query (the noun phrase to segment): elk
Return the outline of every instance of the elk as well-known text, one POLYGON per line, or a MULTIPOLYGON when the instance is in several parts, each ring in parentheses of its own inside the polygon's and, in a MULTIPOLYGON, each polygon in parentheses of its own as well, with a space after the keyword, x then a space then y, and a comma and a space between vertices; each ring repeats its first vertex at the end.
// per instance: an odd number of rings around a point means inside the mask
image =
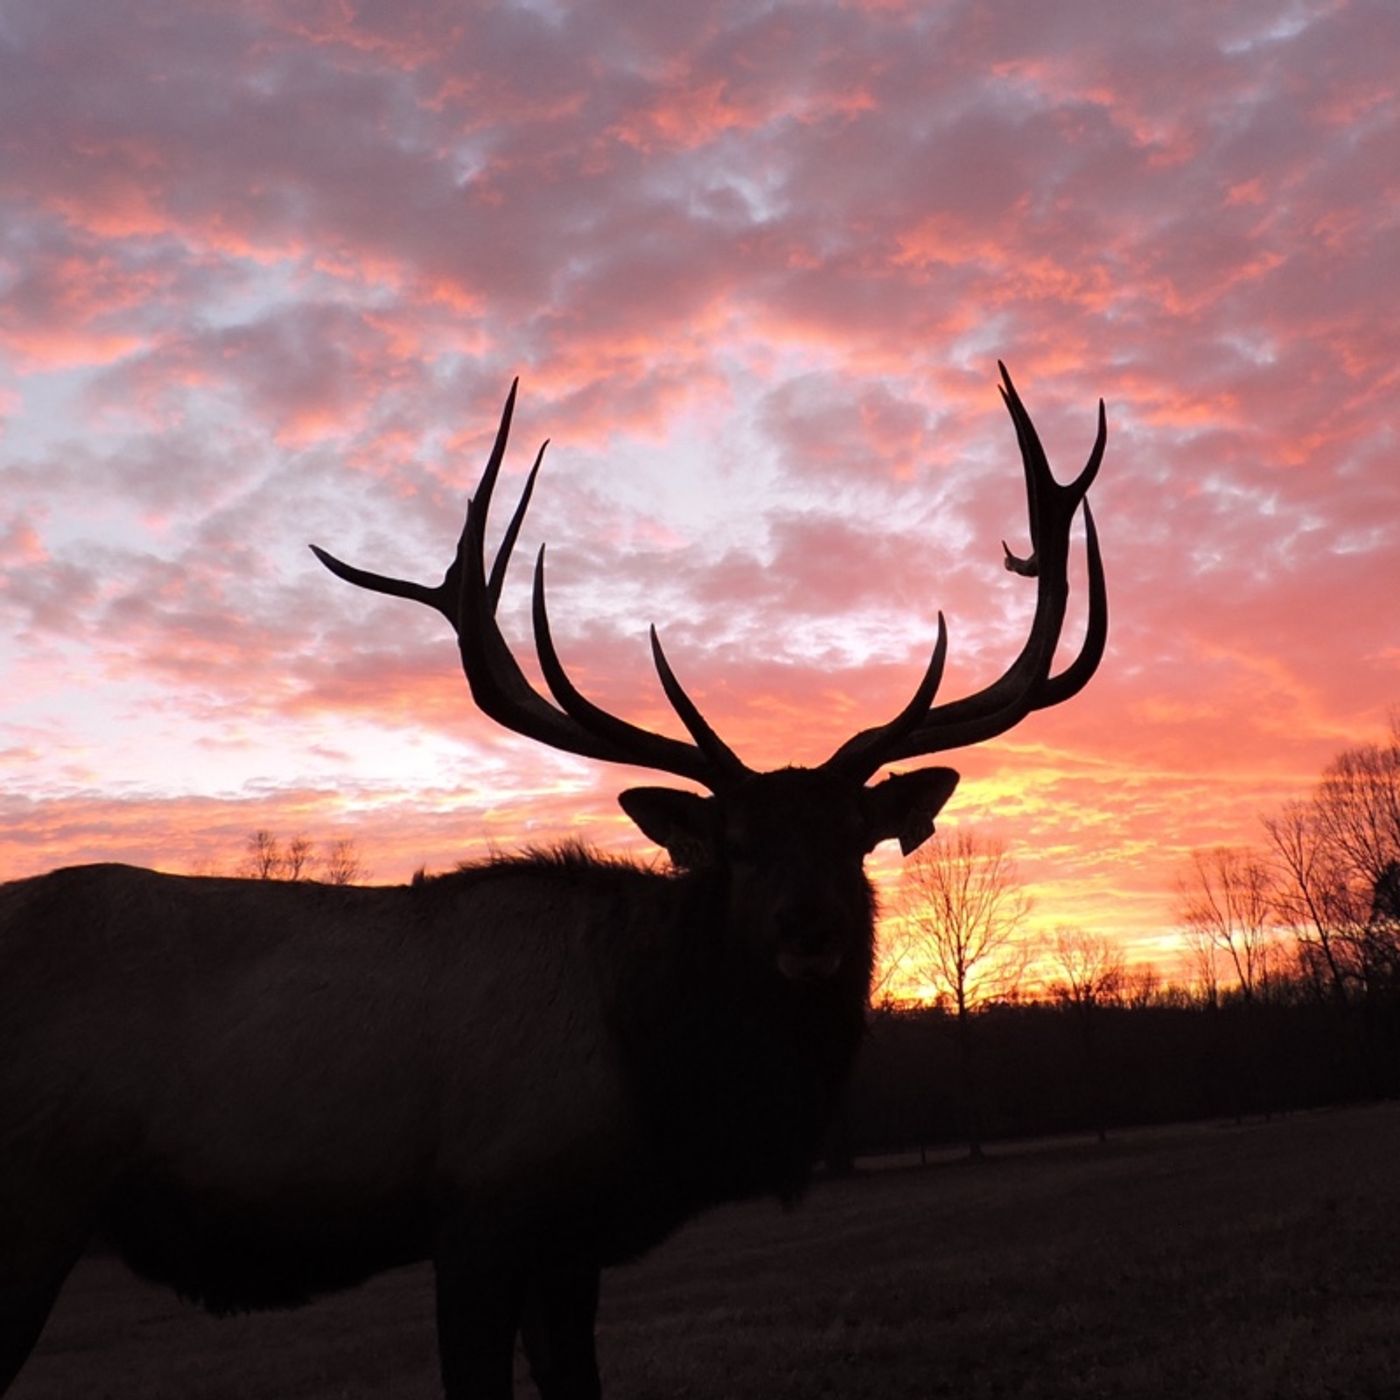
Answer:
POLYGON ((542 549, 534 574, 533 638, 548 697, 526 677, 496 623, 505 572, 544 455, 542 447, 488 571, 486 521, 510 432, 514 385, 445 579, 434 587, 353 568, 313 545, 320 562, 352 585, 430 605, 450 622, 474 703, 503 726, 564 752, 661 771, 705 790, 636 786, 618 796, 625 813, 672 858, 664 871, 565 847, 488 861, 398 887, 343 887, 184 877, 118 865, 74 867, 0 886, 0 1392, 30 1353, 63 1280, 94 1232, 106 1236, 134 1270, 217 1312, 298 1304, 396 1265, 432 1260, 442 1383, 448 1400, 499 1400, 510 1395, 517 1336, 544 1400, 599 1396, 593 1331, 601 1267, 640 1254, 714 1202, 802 1192, 862 1035, 872 963, 874 896, 862 863, 877 843, 895 838, 906 855, 927 838, 959 775, 939 766, 873 779, 886 764, 986 741, 1081 690, 1100 662, 1107 632, 1104 570, 1086 495, 1105 450, 1104 407, 1088 464, 1070 485, 1056 483, 1028 414, 1003 366, 1001 389, 1024 459, 1032 553, 1005 566, 1038 582, 1030 635, 1004 674, 972 695, 935 704, 947 647, 945 620, 915 694, 889 722, 854 734, 818 767, 752 771, 705 721, 650 632, 655 670, 688 740, 642 729, 590 702, 567 676, 549 631, 542 549), (1084 505, 1088 621, 1076 658, 1057 673, 1052 665, 1067 609, 1071 522, 1084 505))

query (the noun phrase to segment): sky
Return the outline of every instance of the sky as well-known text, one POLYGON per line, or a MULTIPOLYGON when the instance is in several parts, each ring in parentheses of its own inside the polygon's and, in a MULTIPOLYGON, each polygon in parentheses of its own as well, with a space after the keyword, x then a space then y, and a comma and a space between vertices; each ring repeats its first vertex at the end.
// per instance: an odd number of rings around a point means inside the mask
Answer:
MULTIPOLYGON (((910 696, 945 612, 950 699, 998 676, 1022 645, 1036 589, 1002 568, 1000 539, 1026 553, 1024 489, 1014 432, 996 391, 998 357, 1013 374, 1062 481, 1082 468, 1105 399, 1109 448, 1092 496, 1108 577, 1111 634, 1100 671, 1077 698, 978 748, 944 756, 964 777, 940 824, 1006 840, 1035 901, 1034 923, 1106 932, 1137 958, 1172 956, 1178 877, 1193 847, 1260 842, 1259 816, 1306 792, 1333 753, 1380 736, 1400 695, 1400 367, 1400 7, 1388 0, 1185 0, 1168 7, 1115 0, 487 3, 385 0, 0 0, 0 879, 101 859, 186 871, 235 868, 251 830, 356 841, 371 878, 388 881, 520 844, 576 837, 650 858, 614 794, 649 775, 550 752, 474 712, 447 625, 429 609, 351 589, 318 566, 308 542, 378 571, 438 581, 513 377, 522 387, 501 496, 512 499, 541 440, 552 441, 501 609, 505 631, 529 655, 529 558, 549 541, 551 618, 564 663, 588 695, 635 721, 679 733, 650 668, 649 623, 705 715, 752 767, 816 762, 910 696)), ((882 845, 870 868, 892 893, 899 853, 882 845)), ((1063 654, 1083 628, 1079 565, 1063 654)))

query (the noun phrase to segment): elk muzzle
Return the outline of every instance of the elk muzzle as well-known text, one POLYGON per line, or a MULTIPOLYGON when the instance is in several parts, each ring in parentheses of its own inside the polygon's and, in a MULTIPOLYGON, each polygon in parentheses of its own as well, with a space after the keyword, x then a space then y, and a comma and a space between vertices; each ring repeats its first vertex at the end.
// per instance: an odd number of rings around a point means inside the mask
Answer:
POLYGON ((836 976, 844 962, 844 943, 849 939, 849 930, 844 932, 832 921, 830 910, 808 904, 796 904, 781 910, 777 916, 777 947, 775 962, 781 975, 791 981, 826 981, 836 976))

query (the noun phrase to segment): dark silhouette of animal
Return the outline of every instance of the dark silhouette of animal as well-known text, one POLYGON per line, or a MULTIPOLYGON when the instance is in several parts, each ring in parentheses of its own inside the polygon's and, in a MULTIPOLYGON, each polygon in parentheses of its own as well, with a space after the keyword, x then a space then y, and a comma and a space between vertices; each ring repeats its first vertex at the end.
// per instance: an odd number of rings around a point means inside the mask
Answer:
POLYGON ((545 1400, 598 1396, 593 1330, 600 1266, 643 1252, 709 1204, 736 1198, 801 1193, 862 1034, 872 960, 874 901, 862 860, 878 842, 896 838, 906 854, 925 840, 958 775, 938 766, 872 780, 884 764, 981 742, 1078 692, 1099 664, 1107 631, 1103 568, 1085 496, 1105 449, 1104 411, 1088 466, 1070 486, 1055 483, 1031 422, 1003 368, 1003 390, 1024 459, 1033 553, 1006 566, 1038 580, 1034 620, 1022 651, 1002 676, 971 696, 935 705, 947 644, 942 615, 930 664, 909 703, 887 723, 856 734, 819 767, 752 772, 715 733, 676 679, 652 631, 659 681, 690 738, 663 737, 599 709, 566 676, 551 639, 540 558, 535 571, 534 639, 548 697, 527 681, 494 618, 508 560, 540 466, 538 457, 488 573, 483 535, 513 411, 514 386, 450 568, 436 588, 369 573, 315 551, 344 580, 434 606, 453 624, 473 699, 494 720, 556 749, 671 773, 708 792, 641 786, 619 794, 625 813, 673 858, 669 873, 566 848, 480 864, 403 887, 364 888, 183 877, 116 865, 76 867, 0 886, 0 1392, 20 1369, 68 1272, 95 1231, 111 1239, 132 1268, 217 1311, 292 1305, 412 1260, 434 1262, 443 1389, 454 1400, 508 1397, 517 1334, 545 1400), (1089 620, 1077 659, 1051 674, 1066 609, 1071 520, 1084 503, 1089 620))

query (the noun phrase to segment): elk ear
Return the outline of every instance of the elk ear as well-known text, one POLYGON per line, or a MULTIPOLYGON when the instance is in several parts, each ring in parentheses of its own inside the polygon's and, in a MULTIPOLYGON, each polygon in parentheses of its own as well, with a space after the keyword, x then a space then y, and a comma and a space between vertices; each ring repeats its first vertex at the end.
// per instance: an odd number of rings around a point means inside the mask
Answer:
POLYGON ((892 774, 873 787, 862 789, 868 851, 885 839, 898 838, 903 855, 909 855, 934 832, 934 818, 958 785, 959 773, 948 768, 936 767, 905 774, 892 774))
POLYGON ((632 821, 654 842, 666 849, 676 865, 691 868, 711 862, 716 848, 716 831, 713 799, 690 792, 662 787, 638 787, 622 791, 618 797, 619 804, 632 821))

